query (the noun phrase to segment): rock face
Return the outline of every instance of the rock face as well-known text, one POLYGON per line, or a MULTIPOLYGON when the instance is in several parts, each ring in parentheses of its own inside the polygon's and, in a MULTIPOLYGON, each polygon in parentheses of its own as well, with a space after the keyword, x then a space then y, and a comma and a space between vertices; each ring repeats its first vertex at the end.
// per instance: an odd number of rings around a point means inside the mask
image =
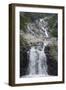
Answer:
MULTIPOLYGON (((58 63, 56 59, 56 57, 55 59, 52 55, 53 51, 52 53, 51 50, 52 46, 46 46, 45 48, 45 52, 47 57, 47 61, 48 69, 48 74, 51 75, 56 75, 54 76, 58 75, 58 63)), ((54 49, 53 48, 53 50, 54 50, 54 49)), ((55 54, 54 53, 54 55, 55 55, 55 54)))

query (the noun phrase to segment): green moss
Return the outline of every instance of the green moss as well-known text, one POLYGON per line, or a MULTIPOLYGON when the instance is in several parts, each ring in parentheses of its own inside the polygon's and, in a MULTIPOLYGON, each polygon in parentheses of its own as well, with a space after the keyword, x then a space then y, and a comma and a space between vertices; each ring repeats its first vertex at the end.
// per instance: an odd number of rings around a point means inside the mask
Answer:
POLYGON ((48 23, 49 31, 52 37, 57 37, 58 35, 58 25, 57 27, 58 23, 57 15, 53 15, 48 21, 48 23))
POLYGON ((20 14, 20 30, 24 30, 22 31, 26 32, 27 23, 30 22, 30 17, 25 16, 21 16, 20 14))
POLYGON ((23 30, 26 34, 27 23, 31 23, 35 21, 37 18, 39 20, 41 18, 49 17, 46 19, 48 23, 48 30, 50 33, 51 37, 58 37, 58 18, 57 14, 53 14, 43 13, 45 14, 39 13, 40 14, 36 13, 34 13, 24 12, 26 13, 22 12, 20 14, 20 30, 23 30))

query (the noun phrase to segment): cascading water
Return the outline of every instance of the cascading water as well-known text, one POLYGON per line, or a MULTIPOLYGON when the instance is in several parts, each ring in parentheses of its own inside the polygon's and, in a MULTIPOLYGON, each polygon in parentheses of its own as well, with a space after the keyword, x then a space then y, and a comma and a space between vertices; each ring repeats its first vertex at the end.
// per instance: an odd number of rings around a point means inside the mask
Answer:
MULTIPOLYGON (((44 52, 45 46, 47 45, 46 38, 48 38, 49 37, 47 32, 46 27, 43 26, 45 24, 45 22, 43 22, 43 20, 40 20, 40 23, 39 24, 41 26, 41 28, 45 34, 45 40, 43 42, 40 42, 38 44, 36 44, 36 46, 31 46, 31 48, 30 51, 29 51, 30 53, 29 53, 29 67, 28 70, 29 70, 29 75, 36 75, 39 74, 39 75, 44 75, 47 76, 49 74, 47 73, 47 59, 46 58, 45 52, 44 52), (41 43, 43 44, 41 45, 41 43), (39 44, 40 43, 40 44, 39 44)), ((41 30, 40 30, 41 31, 41 30)))
POLYGON ((35 46, 32 46, 30 50, 30 56, 29 61, 30 59, 29 66, 29 75, 37 75, 35 74, 44 75, 48 75, 47 70, 47 61, 46 56, 44 51, 45 45, 43 45, 43 47, 37 45, 35 49, 35 46))
POLYGON ((36 47, 31 47, 30 52, 30 54, 29 61, 30 59, 29 64, 29 74, 32 75, 37 73, 36 71, 37 67, 36 69, 37 62, 39 58, 38 59, 39 55, 36 49, 34 48, 36 47))

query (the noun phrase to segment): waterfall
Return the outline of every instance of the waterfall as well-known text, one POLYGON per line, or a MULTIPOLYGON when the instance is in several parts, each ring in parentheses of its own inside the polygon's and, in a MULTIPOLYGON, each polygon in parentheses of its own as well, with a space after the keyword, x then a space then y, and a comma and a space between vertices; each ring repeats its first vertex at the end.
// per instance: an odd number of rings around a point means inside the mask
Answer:
MULTIPOLYGON (((39 27, 39 29, 36 29, 36 27, 34 26, 34 24, 32 25, 32 24, 27 25, 29 26, 29 28, 28 28, 31 33, 33 33, 33 29, 35 29, 35 33, 34 34, 36 34, 36 31, 39 30, 40 32, 39 32, 41 35, 45 35, 45 36, 43 36, 44 37, 44 40, 38 43, 38 44, 36 44, 36 46, 34 45, 32 45, 29 51, 30 53, 29 53, 29 67, 28 68, 29 75, 38 75, 39 74, 39 75, 44 75, 44 76, 47 76, 49 74, 47 73, 47 58, 46 58, 46 55, 44 50, 47 44, 48 44, 47 40, 45 40, 50 36, 48 36, 48 32, 47 32, 47 26, 46 26, 47 25, 47 22, 44 21, 44 19, 40 19, 40 21, 39 22, 37 21, 36 23, 39 25, 38 27, 39 27), (30 28, 33 28, 33 29, 30 28), (29 25, 31 25, 29 26, 29 25), (30 26, 32 26, 30 27, 30 26)), ((36 35, 35 35, 36 36, 36 35)))
POLYGON ((32 46, 30 50, 29 64, 29 75, 38 75, 36 74, 43 75, 48 75, 47 70, 47 61, 46 56, 44 51, 45 47, 45 45, 43 45, 43 47, 37 45, 35 49, 35 46, 32 46))
POLYGON ((49 37, 46 29, 45 28, 45 33, 47 39, 49 37))
POLYGON ((39 51, 39 63, 38 64, 39 74, 42 74, 47 75, 47 61, 46 56, 44 51, 45 47, 44 45, 41 51, 39 51))
POLYGON ((30 52, 30 54, 29 61, 30 59, 29 64, 29 74, 31 75, 36 74, 36 70, 37 68, 36 67, 39 55, 36 49, 34 48, 36 47, 31 47, 30 52))

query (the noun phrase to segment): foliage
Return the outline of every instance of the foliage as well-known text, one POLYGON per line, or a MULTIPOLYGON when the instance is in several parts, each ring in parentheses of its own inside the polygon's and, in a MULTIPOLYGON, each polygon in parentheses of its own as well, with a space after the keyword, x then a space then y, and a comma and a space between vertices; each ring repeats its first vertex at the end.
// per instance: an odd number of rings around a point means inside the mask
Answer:
POLYGON ((58 35, 58 23, 57 19, 58 21, 57 16, 56 14, 54 15, 50 18, 49 17, 48 23, 49 31, 52 37, 57 37, 58 35))
POLYGON ((31 22, 29 23, 34 22, 35 24, 35 20, 38 19, 39 20, 41 18, 45 18, 46 16, 46 19, 45 19, 48 23, 49 30, 47 31, 49 31, 51 36, 53 37, 57 37, 58 35, 58 28, 57 24, 58 26, 57 14, 45 13, 41 13, 37 14, 39 13, 33 13, 27 12, 23 13, 25 12, 20 12, 20 30, 24 30, 22 31, 26 32, 27 23, 31 22))

